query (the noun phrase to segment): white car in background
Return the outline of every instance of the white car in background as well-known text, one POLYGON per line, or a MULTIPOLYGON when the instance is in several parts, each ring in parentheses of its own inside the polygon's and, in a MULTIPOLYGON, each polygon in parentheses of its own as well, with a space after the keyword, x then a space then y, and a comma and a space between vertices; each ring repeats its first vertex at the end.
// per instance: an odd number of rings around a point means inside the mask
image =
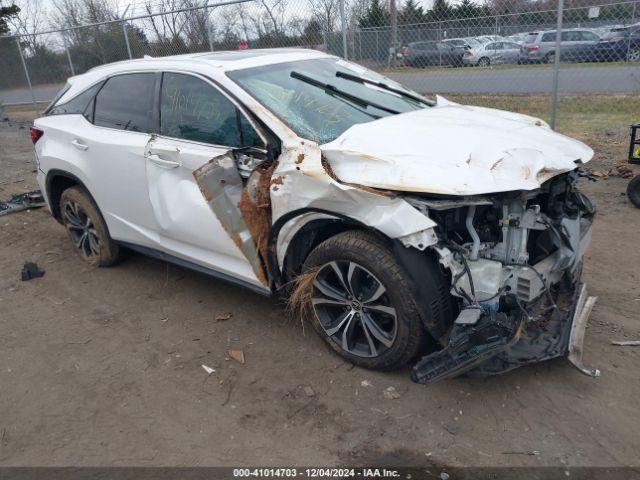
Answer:
POLYGON ((463 55, 462 60, 464 65, 469 65, 486 66, 500 64, 517 64, 520 52, 520 45, 516 43, 505 40, 481 44, 465 51, 463 55))
POLYGON ((569 354, 576 365, 585 325, 580 315, 584 291, 580 278, 583 254, 589 241, 594 209, 577 188, 581 166, 594 155, 588 146, 554 132, 540 119, 492 109, 459 105, 439 97, 435 102, 363 67, 318 51, 286 49, 207 53, 130 61, 102 66, 73 78, 31 130, 38 164, 38 180, 54 218, 63 224, 82 259, 102 268, 117 263, 123 249, 132 249, 239 284, 261 294, 288 296, 308 308, 312 325, 330 347, 349 361, 367 368, 392 369, 424 356, 412 369, 412 379, 424 383, 472 370, 477 374, 494 374, 528 363, 569 354))

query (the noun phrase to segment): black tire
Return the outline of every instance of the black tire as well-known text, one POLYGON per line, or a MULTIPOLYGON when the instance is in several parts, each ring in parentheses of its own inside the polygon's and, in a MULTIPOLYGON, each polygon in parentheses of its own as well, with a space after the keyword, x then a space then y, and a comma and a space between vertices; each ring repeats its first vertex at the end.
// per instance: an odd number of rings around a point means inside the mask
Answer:
POLYGON ((547 64, 556 62, 555 61, 555 52, 550 52, 545 55, 543 62, 547 64))
POLYGON ((489 58, 487 57, 483 57, 479 59, 477 65, 483 67, 489 66, 490 64, 491 63, 489 58))
POLYGON ((408 274, 397 262, 392 252, 383 240, 371 233, 359 231, 348 231, 329 238, 317 246, 306 259, 303 268, 303 273, 313 272, 314 278, 313 284, 309 283, 312 300, 310 320, 315 330, 333 350, 349 362, 362 367, 380 370, 391 370, 400 368, 416 357, 426 344, 428 336, 424 328, 408 274), (343 292, 354 291, 359 298, 351 297, 338 305, 328 305, 334 297, 325 296, 327 286, 331 287, 330 275, 335 275, 333 284, 338 286, 332 293, 339 289, 338 278, 333 268, 334 264, 338 266, 350 288, 345 288, 343 292), (331 336, 330 332, 336 329, 342 318, 352 316, 352 320, 341 320, 346 326, 331 336), (347 329, 353 338, 347 342, 347 349, 338 341, 345 338, 347 329), (378 298, 371 291, 379 291, 375 281, 386 290, 378 298), (347 274, 352 264, 356 265, 351 276, 347 274), (357 291, 366 292, 361 298, 357 291), (375 300, 367 302, 367 297, 375 300), (385 344, 379 340, 384 337, 385 344))
POLYGON ((629 62, 635 62, 640 61, 640 46, 634 46, 629 49, 626 56, 626 61, 629 62))
POLYGON ((60 201, 60 210, 63 223, 80 256, 90 264, 100 267, 108 267, 118 262, 120 258, 120 248, 110 237, 107 226, 97 206, 87 191, 80 187, 76 186, 67 189, 62 193, 60 201))
POLYGON ((640 209, 640 175, 637 175, 630 181, 627 187, 627 195, 632 204, 636 207, 640 209))

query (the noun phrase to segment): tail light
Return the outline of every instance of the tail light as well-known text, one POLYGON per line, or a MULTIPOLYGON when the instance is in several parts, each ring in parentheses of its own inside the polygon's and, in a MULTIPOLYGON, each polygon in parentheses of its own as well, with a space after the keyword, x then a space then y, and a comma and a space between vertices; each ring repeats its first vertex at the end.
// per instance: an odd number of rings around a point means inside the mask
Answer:
POLYGON ((44 132, 44 131, 34 127, 30 127, 30 134, 33 144, 36 144, 39 139, 43 136, 44 132))
POLYGON ((464 52, 464 56, 471 57, 469 56, 473 56, 473 53, 469 50, 467 50, 464 52))
POLYGON ((409 48, 405 48, 403 54, 406 58, 407 57, 411 55, 411 52, 409 48))
POLYGON ((540 49, 540 46, 538 45, 532 45, 527 47, 526 47, 528 51, 536 51, 540 49))

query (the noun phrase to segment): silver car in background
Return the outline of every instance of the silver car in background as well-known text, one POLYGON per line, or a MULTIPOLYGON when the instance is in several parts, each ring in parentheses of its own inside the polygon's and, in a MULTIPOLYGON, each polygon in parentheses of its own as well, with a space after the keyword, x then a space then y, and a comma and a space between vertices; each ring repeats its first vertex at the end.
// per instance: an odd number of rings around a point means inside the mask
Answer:
MULTIPOLYGON (((529 33, 521 46, 519 63, 553 63, 555 56, 556 30, 550 30, 548 31, 538 31, 529 33)), ((562 57, 564 58, 565 54, 570 54, 571 50, 582 48, 598 44, 600 38, 593 30, 576 28, 572 29, 561 30, 561 49, 563 53, 562 57)))
POLYGON ((519 59, 520 49, 520 45, 514 42, 506 41, 498 41, 479 45, 465 51, 462 60, 464 65, 485 66, 500 64, 504 64, 517 63, 519 59))

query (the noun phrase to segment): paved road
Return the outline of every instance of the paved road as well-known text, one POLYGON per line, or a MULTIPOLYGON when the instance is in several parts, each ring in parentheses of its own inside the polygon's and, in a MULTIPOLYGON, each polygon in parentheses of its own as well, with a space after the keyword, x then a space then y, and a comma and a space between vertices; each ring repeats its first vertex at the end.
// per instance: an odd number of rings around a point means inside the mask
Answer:
MULTIPOLYGON (((497 69, 485 68, 440 70, 431 72, 426 71, 406 72, 390 74, 390 77, 415 90, 424 93, 542 93, 551 91, 553 71, 551 68, 539 68, 516 67, 508 69, 497 69)), ((561 70, 560 75, 559 88, 561 93, 629 93, 640 92, 640 66, 594 66, 592 67, 569 67, 561 70)))
MULTIPOLYGON (((417 91, 425 93, 535 93, 550 92, 552 84, 552 68, 541 68, 515 67, 507 69, 495 68, 456 69, 431 71, 417 69, 413 71, 388 74, 390 77, 417 91)), ((640 93, 640 66, 617 66, 569 67, 561 70, 559 87, 562 93, 640 93)), ((28 102, 32 100, 29 90, 25 88, 8 91, 0 91, 0 99, 4 104, 28 102)), ((57 85, 34 87, 34 94, 37 101, 50 101, 61 87, 57 85)))
MULTIPOLYGON (((6 91, 0 91, 0 101, 5 104, 18 103, 28 103, 32 101, 32 97, 27 86, 23 89, 14 89, 6 91)), ((43 102, 47 102, 51 101, 62 87, 61 85, 38 86, 34 87, 33 91, 36 101, 43 102)))

